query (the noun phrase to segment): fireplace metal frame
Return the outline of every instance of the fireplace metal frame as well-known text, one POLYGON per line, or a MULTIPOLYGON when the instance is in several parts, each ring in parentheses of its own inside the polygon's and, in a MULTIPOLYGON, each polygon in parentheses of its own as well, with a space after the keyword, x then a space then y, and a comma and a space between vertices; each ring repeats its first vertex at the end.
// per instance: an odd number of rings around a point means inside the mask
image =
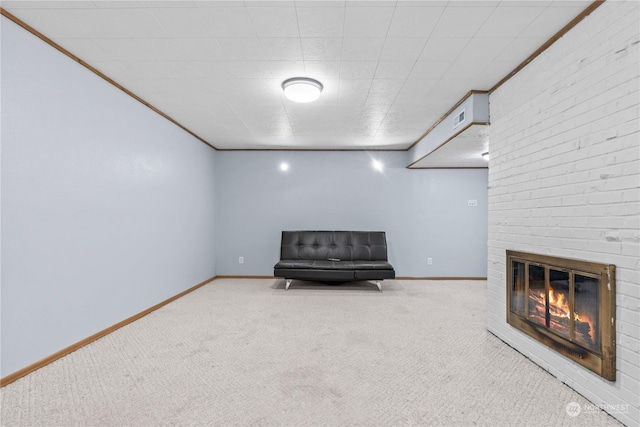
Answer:
MULTIPOLYGON (((597 263, 507 250, 506 255, 507 281, 507 322, 514 327, 606 379, 612 381, 616 381, 616 331, 615 327, 616 319, 615 294, 615 265, 597 263), (590 350, 579 344, 554 333, 550 328, 534 323, 512 310, 511 306, 513 282, 513 261, 523 263, 525 267, 525 287, 524 293, 528 301, 529 295, 529 265, 545 267, 545 283, 547 294, 549 289, 549 269, 568 271, 572 282, 575 274, 599 277, 599 327, 601 352, 590 350)), ((571 318, 569 324, 573 326, 573 307, 571 307, 571 318)), ((574 284, 570 282, 570 289, 574 290, 574 284)), ((528 302, 524 306, 528 311, 528 302)), ((573 299, 573 291, 570 298, 573 299)))

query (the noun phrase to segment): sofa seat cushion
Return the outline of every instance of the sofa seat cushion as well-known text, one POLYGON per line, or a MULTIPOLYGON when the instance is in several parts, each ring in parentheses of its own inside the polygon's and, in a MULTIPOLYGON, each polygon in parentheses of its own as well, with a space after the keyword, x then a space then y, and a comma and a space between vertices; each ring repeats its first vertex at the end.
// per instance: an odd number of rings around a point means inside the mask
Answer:
POLYGON ((391 264, 386 261, 344 261, 322 260, 280 260, 274 267, 279 270, 286 269, 293 269, 300 270, 304 269, 325 270, 393 270, 391 264))
MULTIPOLYGON (((305 268, 301 269, 279 269, 275 268, 275 277, 284 277, 290 279, 294 279, 316 281, 352 281, 356 280, 354 270, 334 270, 305 268)), ((378 272, 374 270, 369 270, 373 272, 378 272)))

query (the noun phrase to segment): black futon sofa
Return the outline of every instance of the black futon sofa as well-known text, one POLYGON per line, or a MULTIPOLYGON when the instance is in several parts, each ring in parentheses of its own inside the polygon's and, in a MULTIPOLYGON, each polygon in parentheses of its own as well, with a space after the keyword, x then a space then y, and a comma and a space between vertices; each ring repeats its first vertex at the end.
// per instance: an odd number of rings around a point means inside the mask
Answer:
POLYGON ((280 260, 274 267, 274 276, 285 278, 287 291, 293 279, 324 282, 375 281, 378 290, 382 291, 380 280, 396 278, 393 266, 387 261, 387 246, 385 233, 374 231, 282 231, 280 260))

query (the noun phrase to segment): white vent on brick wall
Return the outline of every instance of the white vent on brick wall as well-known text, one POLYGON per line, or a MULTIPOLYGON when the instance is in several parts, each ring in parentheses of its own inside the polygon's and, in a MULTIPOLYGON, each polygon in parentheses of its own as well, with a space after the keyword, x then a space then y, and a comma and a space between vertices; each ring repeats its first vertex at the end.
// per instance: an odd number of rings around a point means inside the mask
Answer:
POLYGON ((464 109, 458 113, 458 114, 454 116, 453 121, 453 127, 454 129, 461 125, 460 124, 464 123, 465 119, 465 109, 464 109))

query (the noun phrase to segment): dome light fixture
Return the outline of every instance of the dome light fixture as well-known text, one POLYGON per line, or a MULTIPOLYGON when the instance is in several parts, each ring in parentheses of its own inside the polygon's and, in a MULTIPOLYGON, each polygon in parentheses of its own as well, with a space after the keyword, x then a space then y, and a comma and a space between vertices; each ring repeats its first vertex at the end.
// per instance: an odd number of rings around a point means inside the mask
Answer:
POLYGON ((282 88, 286 97, 292 101, 300 103, 307 103, 312 102, 318 99, 323 89, 323 85, 317 80, 305 77, 293 77, 282 82, 282 88))
POLYGON ((484 159, 488 161, 489 161, 489 152, 485 152, 480 155, 484 158, 482 159, 484 159))

